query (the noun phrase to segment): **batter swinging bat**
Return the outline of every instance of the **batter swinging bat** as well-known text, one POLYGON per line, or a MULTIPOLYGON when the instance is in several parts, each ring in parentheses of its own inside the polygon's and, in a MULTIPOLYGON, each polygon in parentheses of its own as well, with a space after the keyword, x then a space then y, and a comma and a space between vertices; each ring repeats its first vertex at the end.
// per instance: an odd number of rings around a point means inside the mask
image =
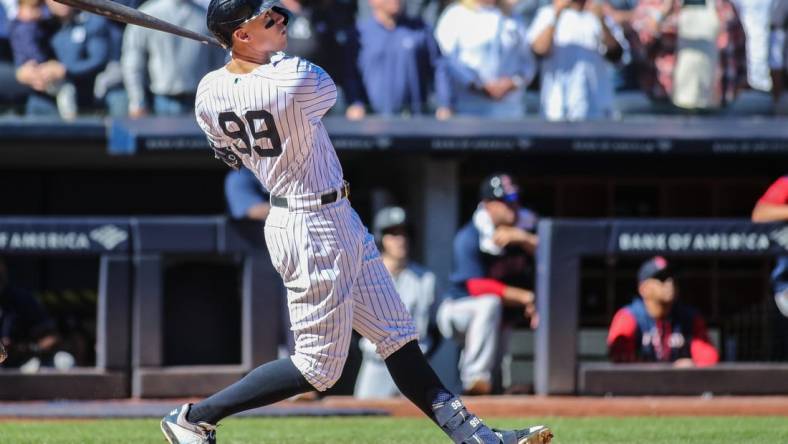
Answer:
POLYGON ((114 2, 110 0, 54 0, 60 3, 82 10, 94 13, 108 18, 113 20, 161 31, 195 40, 205 44, 210 44, 221 47, 222 46, 218 41, 211 37, 198 33, 189 30, 159 19, 129 7, 114 2))

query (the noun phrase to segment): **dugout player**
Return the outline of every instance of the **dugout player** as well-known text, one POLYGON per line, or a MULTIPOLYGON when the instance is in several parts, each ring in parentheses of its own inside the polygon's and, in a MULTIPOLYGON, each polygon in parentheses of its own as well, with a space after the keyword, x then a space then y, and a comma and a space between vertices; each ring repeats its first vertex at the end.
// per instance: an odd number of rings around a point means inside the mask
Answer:
POLYGON ((714 365, 719 361, 718 352, 709 340, 705 322, 697 310, 677 302, 673 271, 664 257, 655 257, 643 263, 638 271, 639 295, 628 305, 618 310, 612 321, 607 341, 610 359, 614 362, 666 362, 678 367, 702 367, 714 365))
POLYGON ((543 443, 551 441, 552 433, 542 425, 515 431, 493 431, 464 407, 462 401, 447 390, 429 366, 418 345, 416 329, 383 264, 373 239, 348 202, 349 185, 343 180, 342 169, 321 118, 336 103, 337 87, 323 69, 305 60, 283 54, 287 41, 288 12, 274 0, 211 0, 206 23, 220 42, 233 52, 229 64, 204 76, 198 88, 195 115, 217 157, 234 168, 248 167, 270 193, 271 210, 266 220, 265 237, 271 258, 287 289, 287 301, 295 342, 294 355, 261 365, 236 383, 196 404, 183 404, 161 420, 161 429, 170 443, 214 443, 216 423, 231 414, 276 402, 310 390, 326 391, 341 375, 354 329, 375 344, 399 390, 441 428, 456 443, 543 443))
POLYGON ((450 276, 451 287, 447 297, 438 309, 437 320, 440 331, 444 336, 458 340, 465 347, 459 370, 465 393, 475 395, 489 394, 493 388, 493 372, 498 363, 501 351, 502 327, 507 306, 517 315, 524 312, 530 319, 535 317, 534 294, 532 290, 533 255, 539 238, 532 232, 536 223, 536 216, 528 210, 519 206, 519 188, 509 174, 499 173, 485 178, 480 185, 480 202, 471 220, 455 236, 453 248, 453 270, 450 276))
MULTIPOLYGON (((772 184, 763 196, 758 201, 752 213, 752 222, 788 222, 788 175, 784 175, 772 184)), ((772 273, 772 280, 776 305, 784 316, 788 318, 788 256, 780 256, 772 273)))
MULTIPOLYGON (((373 222, 373 232, 380 251, 383 264, 391 275, 396 289, 412 318, 419 335, 419 345, 426 356, 430 356, 437 343, 431 333, 435 326, 435 313, 439 302, 436 298, 436 278, 434 273, 410 259, 410 245, 409 224, 405 210, 400 207, 392 206, 383 208, 376 213, 373 222)), ((360 343, 363 359, 355 385, 354 396, 361 399, 387 398, 399 395, 399 391, 389 375, 384 362, 376 352, 373 343, 363 338, 360 343)))

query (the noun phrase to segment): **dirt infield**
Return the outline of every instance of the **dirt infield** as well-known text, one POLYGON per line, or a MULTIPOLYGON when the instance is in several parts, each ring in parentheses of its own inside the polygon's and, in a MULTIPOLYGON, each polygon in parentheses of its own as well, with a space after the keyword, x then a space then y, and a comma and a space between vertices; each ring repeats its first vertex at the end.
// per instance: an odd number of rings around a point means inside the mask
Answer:
MULTIPOLYGON (((472 411, 483 417, 540 417, 547 416, 570 417, 611 416, 615 417, 640 416, 788 416, 788 397, 548 397, 526 396, 491 396, 487 397, 466 397, 465 402, 472 411)), ((175 405, 197 400, 174 399, 170 400, 145 400, 0 402, 0 422, 12 418, 48 419, 57 418, 75 420, 86 418, 160 417, 175 405)), ((421 412, 403 398, 374 401, 362 401, 349 397, 329 397, 316 401, 288 401, 248 412, 249 416, 315 416, 387 414, 398 417, 421 417, 421 412)))
MULTIPOLYGON (((594 397, 547 397, 525 396, 493 396, 489 397, 464 397, 465 404, 475 413, 483 417, 558 416, 576 417, 581 416, 766 416, 788 416, 788 397, 618 397, 614 398, 594 397)), ((395 416, 417 416, 422 413, 406 401, 400 399, 376 401, 359 401, 352 398, 332 397, 317 402, 328 407, 339 408, 360 407, 384 410, 395 416)))

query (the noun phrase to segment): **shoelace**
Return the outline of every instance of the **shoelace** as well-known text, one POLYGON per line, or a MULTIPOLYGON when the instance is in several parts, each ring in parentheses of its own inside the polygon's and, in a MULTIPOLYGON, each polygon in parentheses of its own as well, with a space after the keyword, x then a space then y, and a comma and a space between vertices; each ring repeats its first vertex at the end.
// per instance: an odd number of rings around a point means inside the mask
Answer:
POLYGON ((208 438, 215 438, 216 430, 218 427, 218 425, 213 425, 206 422, 202 422, 195 424, 199 429, 205 433, 207 439, 208 438))

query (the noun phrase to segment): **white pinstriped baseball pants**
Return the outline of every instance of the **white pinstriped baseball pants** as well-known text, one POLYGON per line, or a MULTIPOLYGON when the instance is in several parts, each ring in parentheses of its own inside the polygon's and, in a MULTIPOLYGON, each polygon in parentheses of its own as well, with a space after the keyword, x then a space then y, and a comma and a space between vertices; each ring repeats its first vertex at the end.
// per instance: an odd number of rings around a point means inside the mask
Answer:
POLYGON ((310 384, 320 391, 329 389, 340 377, 347 357, 353 328, 375 344, 378 352, 384 359, 408 342, 419 339, 412 320, 396 291, 393 282, 380 257, 372 236, 363 225, 346 198, 323 206, 313 202, 294 203, 294 199, 289 199, 289 209, 272 207, 265 226, 265 237, 273 264, 283 280, 286 288, 289 314, 295 339, 295 351, 291 359, 310 384))

